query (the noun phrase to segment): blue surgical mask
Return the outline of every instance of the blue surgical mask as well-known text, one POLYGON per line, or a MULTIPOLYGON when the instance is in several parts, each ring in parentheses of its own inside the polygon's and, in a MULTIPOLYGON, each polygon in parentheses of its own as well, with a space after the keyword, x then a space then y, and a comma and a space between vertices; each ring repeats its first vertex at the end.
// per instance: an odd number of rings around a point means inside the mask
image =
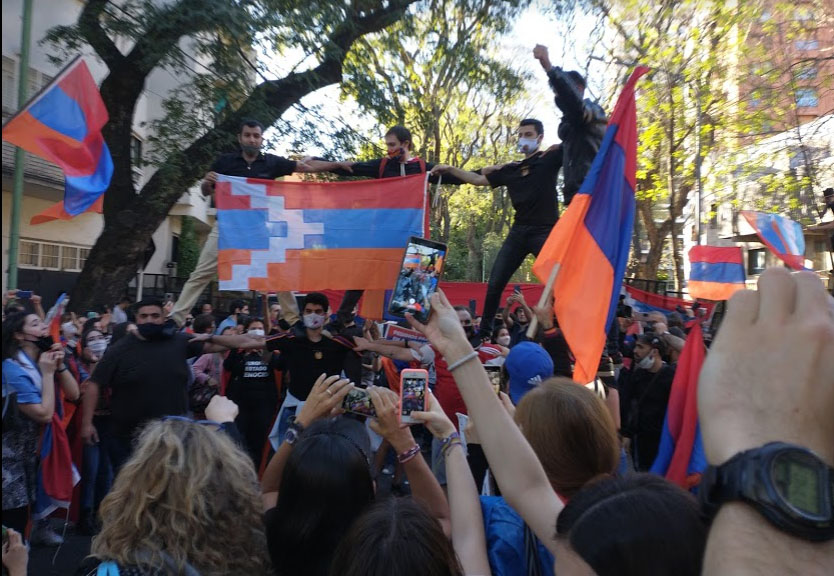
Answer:
POLYGON ((518 145, 517 149, 519 153, 529 154, 535 151, 539 146, 539 142, 537 138, 519 138, 518 145))

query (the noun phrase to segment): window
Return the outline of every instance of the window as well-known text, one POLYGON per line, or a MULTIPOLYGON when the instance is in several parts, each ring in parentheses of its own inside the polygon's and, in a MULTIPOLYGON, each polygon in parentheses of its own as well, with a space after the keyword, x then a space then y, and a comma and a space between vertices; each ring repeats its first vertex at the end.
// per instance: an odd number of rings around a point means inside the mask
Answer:
POLYGON ((19 264, 22 266, 39 267, 40 251, 40 245, 39 243, 24 241, 22 239, 19 243, 19 264))
POLYGON ((810 51, 819 49, 819 44, 818 40, 814 39, 799 39, 795 41, 795 46, 796 50, 801 51, 810 51))
POLYGON ((799 107, 817 107, 819 104, 819 98, 816 89, 812 88, 800 88, 796 90, 796 105, 799 107))
POLYGON ((750 249, 748 252, 748 269, 747 271, 748 275, 757 275, 762 273, 765 268, 766 249, 750 249))
POLYGON ((42 244, 41 267, 43 268, 56 269, 60 269, 60 246, 55 244, 42 244))
POLYGON ((28 240, 21 240, 19 246, 19 263, 20 267, 72 271, 77 272, 83 268, 89 253, 89 248, 84 248, 69 245, 28 240))
POLYGON ((800 80, 811 80, 817 78, 818 74, 818 68, 815 62, 807 62, 796 67, 794 74, 795 79, 800 80))

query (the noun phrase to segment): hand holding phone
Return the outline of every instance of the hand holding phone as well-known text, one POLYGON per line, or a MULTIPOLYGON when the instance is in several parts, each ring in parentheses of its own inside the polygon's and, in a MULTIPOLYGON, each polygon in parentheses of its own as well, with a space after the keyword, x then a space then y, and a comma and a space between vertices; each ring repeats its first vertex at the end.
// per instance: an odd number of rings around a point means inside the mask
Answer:
POLYGON ((407 245, 398 277, 388 309, 389 314, 396 316, 404 317, 406 313, 410 313, 419 321, 425 323, 428 318, 430 310, 430 298, 437 289, 442 273, 445 261, 447 248, 445 244, 417 237, 412 237, 407 245))
POLYGON ((347 393, 342 403, 342 409, 346 412, 352 413, 373 418, 376 418, 376 411, 368 391, 366 388, 355 387, 347 393))
POLYGON ((18 290, 15 295, 16 298, 21 299, 31 299, 33 294, 34 293, 30 290, 18 290))
POLYGON ((411 413, 417 411, 426 411, 428 408, 428 397, 427 393, 428 385, 428 371, 421 369, 406 369, 401 372, 401 380, 399 405, 400 421, 403 423, 417 423, 418 421, 411 417, 411 413))
POLYGON ((501 366, 485 365, 484 368, 486 371, 489 378, 491 384, 497 396, 501 390, 501 366))

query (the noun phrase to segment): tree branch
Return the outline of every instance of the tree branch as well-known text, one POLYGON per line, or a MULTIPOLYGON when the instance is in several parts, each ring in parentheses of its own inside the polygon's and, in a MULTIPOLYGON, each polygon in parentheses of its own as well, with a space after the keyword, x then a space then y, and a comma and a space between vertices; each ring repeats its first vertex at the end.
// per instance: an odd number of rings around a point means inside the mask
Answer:
POLYGON ((102 59, 111 71, 117 69, 124 61, 124 56, 107 34, 101 25, 100 18, 109 0, 89 0, 85 5, 78 19, 78 29, 82 36, 102 59))

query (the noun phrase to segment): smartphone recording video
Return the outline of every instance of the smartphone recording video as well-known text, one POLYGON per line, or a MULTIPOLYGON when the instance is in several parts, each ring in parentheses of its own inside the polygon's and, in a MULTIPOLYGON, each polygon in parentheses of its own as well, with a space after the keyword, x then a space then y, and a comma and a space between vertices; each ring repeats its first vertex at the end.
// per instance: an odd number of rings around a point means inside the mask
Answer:
POLYGON ((425 411, 427 408, 427 401, 428 371, 420 369, 406 369, 401 372, 400 403, 400 408, 401 422, 406 423, 418 422, 409 415, 415 411, 425 411))
POLYGON ((406 313, 410 313, 419 321, 426 322, 429 316, 431 295, 436 291, 440 280, 445 260, 447 248, 445 244, 440 243, 421 238, 412 237, 407 246, 398 278, 388 309, 389 314, 396 316, 404 317, 406 313))
POLYGON ((367 389, 358 387, 350 390, 343 400, 342 408, 347 412, 369 417, 376 417, 375 408, 367 389))
POLYGON ((485 365, 484 367, 486 371, 489 378, 490 382, 496 394, 500 393, 501 387, 501 366, 497 366, 485 365))

